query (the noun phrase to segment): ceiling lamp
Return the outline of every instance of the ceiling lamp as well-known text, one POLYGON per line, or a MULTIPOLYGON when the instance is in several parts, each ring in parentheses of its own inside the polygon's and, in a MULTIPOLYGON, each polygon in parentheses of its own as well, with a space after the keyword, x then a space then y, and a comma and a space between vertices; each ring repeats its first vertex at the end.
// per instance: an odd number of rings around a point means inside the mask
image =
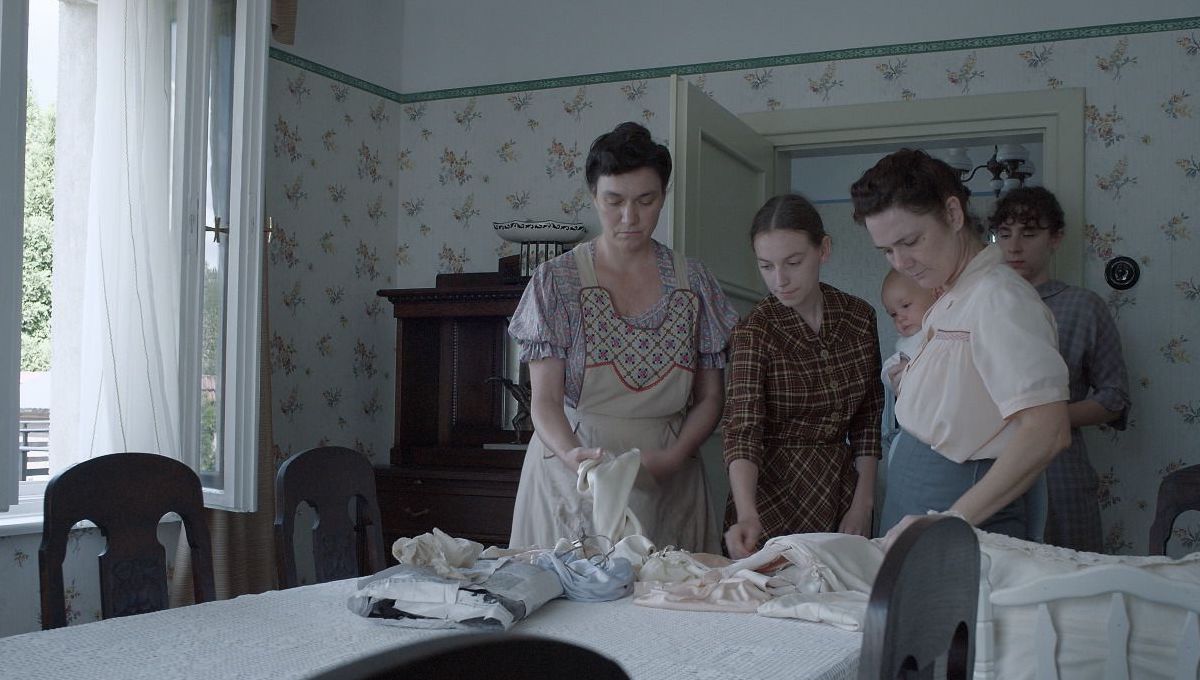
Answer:
POLYGON ((991 175, 990 187, 996 197, 1024 184, 1034 173, 1034 165, 1028 161, 1028 151, 1020 144, 995 145, 993 155, 984 163, 975 167, 969 156, 966 149, 961 147, 950 149, 945 161, 959 172, 961 181, 965 184, 969 183, 979 169, 986 169, 991 175))

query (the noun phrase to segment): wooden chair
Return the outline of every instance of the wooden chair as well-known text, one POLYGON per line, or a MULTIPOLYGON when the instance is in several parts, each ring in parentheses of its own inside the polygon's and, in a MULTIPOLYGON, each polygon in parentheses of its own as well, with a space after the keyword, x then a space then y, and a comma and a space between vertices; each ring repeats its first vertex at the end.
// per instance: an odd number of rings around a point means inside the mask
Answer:
POLYGON ((560 680, 567 678, 582 680, 630 680, 628 676, 617 663, 597 652, 564 641, 506 633, 475 633, 439 637, 387 650, 314 676, 311 680, 383 680, 415 678, 486 678, 490 680, 560 680))
POLYGON ((858 678, 862 680, 892 680, 898 678, 931 678, 945 657, 945 678, 966 680, 972 676, 975 653, 975 629, 979 595, 980 551, 974 530, 963 520, 945 515, 919 518, 898 537, 886 555, 872 588, 866 614, 858 678))
POLYGON ((99 556, 101 613, 104 619, 166 609, 169 605, 165 550, 156 537, 160 519, 172 511, 182 518, 191 552, 195 602, 214 601, 215 593, 210 537, 203 513, 203 500, 200 479, 190 468, 178 461, 157 454, 128 452, 100 456, 72 466, 49 481, 45 489, 42 539, 39 554, 42 629, 66 626, 63 563, 72 526, 85 519, 93 522, 107 539, 106 550, 99 556))
POLYGON ((312 537, 314 571, 317 583, 376 573, 385 567, 381 522, 373 467, 367 458, 358 451, 342 447, 331 446, 309 449, 291 456, 279 467, 275 482, 275 516, 274 525, 280 588, 299 586, 294 540, 296 509, 301 502, 307 502, 319 516, 312 537), (350 499, 356 499, 354 517, 350 515, 350 499))
POLYGON ((1165 476, 1161 482, 1158 493, 1155 517, 1149 532, 1149 555, 1165 555, 1167 544, 1170 539, 1173 525, 1178 516, 1187 510, 1200 510, 1200 465, 1193 465, 1175 471, 1165 476))
POLYGON ((1057 601, 1110 594, 1108 622, 1102 622, 1107 636, 1107 643, 1096 659, 1104 659, 1104 680, 1127 680, 1138 675, 1130 668, 1130 645, 1131 623, 1127 609, 1127 595, 1156 604, 1179 608, 1186 612, 1174 656, 1174 680, 1196 680, 1200 671, 1200 586, 1177 581, 1127 565, 1108 565, 1094 567, 1079 572, 1047 576, 1030 583, 991 592, 990 603, 998 607, 1037 605, 1034 655, 1037 680, 1056 680, 1061 676, 1056 655, 1061 634, 1055 628, 1049 605, 1057 601))

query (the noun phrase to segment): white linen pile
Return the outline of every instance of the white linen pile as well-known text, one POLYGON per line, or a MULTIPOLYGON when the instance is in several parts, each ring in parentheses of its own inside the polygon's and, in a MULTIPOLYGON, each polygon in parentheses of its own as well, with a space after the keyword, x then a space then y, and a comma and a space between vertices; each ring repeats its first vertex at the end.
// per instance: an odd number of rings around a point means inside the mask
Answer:
POLYGON ((861 630, 871 584, 883 558, 883 551, 876 542, 852 535, 827 533, 793 535, 770 539, 760 551, 740 561, 719 563, 713 556, 694 555, 673 551, 652 554, 643 565, 636 589, 635 604, 672 609, 756 612, 765 616, 801 619, 825 623, 853 631, 861 630))

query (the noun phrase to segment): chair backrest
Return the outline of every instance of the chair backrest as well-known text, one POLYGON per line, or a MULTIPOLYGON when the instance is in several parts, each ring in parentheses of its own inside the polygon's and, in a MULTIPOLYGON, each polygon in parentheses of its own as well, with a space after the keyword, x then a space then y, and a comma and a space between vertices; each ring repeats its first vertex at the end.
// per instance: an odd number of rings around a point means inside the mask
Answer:
POLYGON ((1148 602, 1181 609, 1186 612, 1174 656, 1176 663, 1174 678, 1178 680, 1196 680, 1200 671, 1200 587, 1193 584, 1180 582, 1127 565, 1108 565, 1094 567, 1077 572, 1048 576, 1024 585, 994 591, 989 598, 994 606, 1020 606, 1037 605, 1036 629, 1033 638, 1036 642, 1036 679, 1041 680, 1057 680, 1061 674, 1056 656, 1060 632, 1055 628, 1049 605, 1056 601, 1110 594, 1109 615, 1105 627, 1107 643, 1104 647, 1104 680, 1127 680, 1131 677, 1130 658, 1131 621, 1127 608, 1128 595, 1148 602))
POLYGON ((160 610, 169 607, 165 548, 158 542, 157 531, 161 518, 172 511, 182 517, 191 554, 195 602, 214 601, 215 593, 210 537, 204 514, 201 484, 197 475, 183 463, 157 454, 128 452, 100 456, 76 464, 52 478, 45 488, 42 538, 39 554, 42 629, 66 626, 63 562, 71 528, 82 519, 92 521, 107 539, 106 549, 99 557, 102 618, 109 618, 160 610))
POLYGON ((294 542, 296 509, 302 501, 308 503, 319 516, 313 530, 312 543, 314 575, 318 583, 376 573, 385 567, 381 522, 373 467, 365 455, 352 449, 329 446, 310 449, 293 455, 280 466, 275 479, 275 532, 280 588, 299 586, 299 580, 294 542), (356 499, 354 517, 349 512, 351 499, 356 499))
POLYGON ((1155 517, 1149 532, 1149 555, 1165 555, 1167 544, 1170 538, 1173 525, 1178 516, 1188 510, 1200 510, 1200 465, 1193 465, 1175 471, 1165 476, 1161 482, 1158 493, 1155 517))
POLYGON ((980 551, 974 530, 963 520, 945 515, 919 518, 897 538, 885 557, 871 590, 865 622, 858 678, 862 680, 931 677, 939 659, 945 657, 946 677, 965 680, 972 675, 975 652, 975 631, 980 575, 980 551))
POLYGON ((316 676, 311 680, 380 680, 416 678, 487 678, 491 680, 561 680, 568 677, 577 680, 630 680, 628 676, 616 662, 592 650, 559 640, 505 633, 478 633, 444 636, 394 648, 327 671, 316 676))

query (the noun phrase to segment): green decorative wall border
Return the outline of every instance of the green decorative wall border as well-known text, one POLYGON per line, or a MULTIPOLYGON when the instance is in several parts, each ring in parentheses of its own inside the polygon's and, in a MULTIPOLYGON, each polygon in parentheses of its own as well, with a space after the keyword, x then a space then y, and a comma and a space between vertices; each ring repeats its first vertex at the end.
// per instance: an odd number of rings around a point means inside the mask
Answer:
POLYGON ((564 88, 623 81, 656 79, 674 74, 685 75, 770 68, 810 63, 977 49, 1147 33, 1200 29, 1200 16, 1175 19, 1126 23, 970 38, 898 44, 735 60, 729 60, 683 65, 619 71, 417 92, 405 94, 393 91, 276 48, 270 48, 270 57, 399 103, 408 103, 492 95, 543 89, 564 88))

